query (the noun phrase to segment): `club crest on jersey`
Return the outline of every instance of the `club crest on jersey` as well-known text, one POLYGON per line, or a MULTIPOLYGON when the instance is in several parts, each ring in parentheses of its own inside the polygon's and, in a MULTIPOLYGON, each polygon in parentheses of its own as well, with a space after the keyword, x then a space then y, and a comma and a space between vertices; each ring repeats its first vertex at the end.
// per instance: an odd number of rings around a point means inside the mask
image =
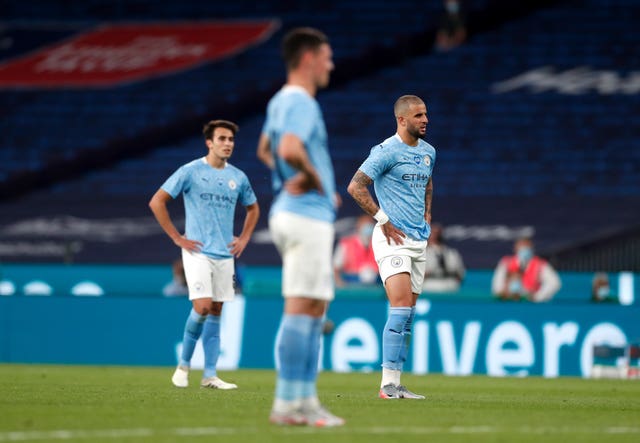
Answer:
POLYGON ((237 186, 236 182, 233 180, 229 180, 228 185, 231 190, 235 190, 237 186))
POLYGON ((431 164, 431 160, 429 156, 425 156, 424 158, 424 162, 427 167, 429 167, 431 164))

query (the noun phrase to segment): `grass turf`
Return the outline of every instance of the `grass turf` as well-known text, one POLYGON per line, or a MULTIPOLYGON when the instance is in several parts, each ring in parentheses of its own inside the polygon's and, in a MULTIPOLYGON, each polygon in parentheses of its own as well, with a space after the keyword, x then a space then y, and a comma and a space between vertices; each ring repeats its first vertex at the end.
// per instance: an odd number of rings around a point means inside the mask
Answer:
POLYGON ((347 426, 331 429, 316 429, 305 427, 280 427, 269 424, 267 418, 273 397, 275 373, 267 370, 243 370, 220 373, 223 379, 239 384, 237 391, 222 391, 199 388, 200 371, 193 371, 190 377, 191 386, 185 389, 175 388, 169 383, 173 368, 26 365, 0 364, 0 441, 68 442, 275 442, 302 441, 367 443, 396 441, 411 442, 600 442, 640 442, 640 382, 625 380, 586 380, 575 378, 492 378, 483 376, 461 377, 403 375, 403 381, 410 389, 427 395, 426 401, 377 399, 379 374, 352 373, 348 374, 322 373, 319 379, 320 399, 331 411, 347 420, 347 426))

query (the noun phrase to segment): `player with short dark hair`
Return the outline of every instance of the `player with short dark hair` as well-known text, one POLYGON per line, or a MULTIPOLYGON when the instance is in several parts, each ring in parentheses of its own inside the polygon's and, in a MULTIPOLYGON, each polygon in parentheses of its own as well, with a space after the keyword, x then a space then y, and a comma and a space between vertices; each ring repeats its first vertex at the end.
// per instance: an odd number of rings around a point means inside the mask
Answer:
POLYGON ((239 131, 238 125, 233 122, 225 120, 211 120, 204 125, 203 130, 203 134, 205 141, 212 139, 216 128, 225 128, 232 132, 233 136, 239 131))
POLYGON ((329 153, 326 129, 320 107, 315 97, 318 90, 328 85, 330 73, 333 69, 332 52, 326 36, 318 30, 307 28, 297 28, 287 33, 283 41, 283 55, 287 69, 287 83, 270 100, 257 151, 258 157, 273 170, 273 184, 276 194, 270 210, 269 227, 273 240, 283 259, 283 283, 284 309, 276 344, 277 368, 276 393, 270 417, 272 423, 283 425, 337 426, 344 424, 344 420, 330 413, 319 402, 316 385, 320 344, 324 318, 329 302, 334 298, 332 255, 336 207, 334 171, 329 153))
POLYGON ((382 337, 383 348, 382 379, 379 394, 380 398, 391 399, 398 398, 425 399, 422 395, 414 394, 400 383, 401 372, 408 353, 416 302, 421 290, 425 273, 426 247, 430 232, 432 194, 433 190, 432 174, 436 158, 435 148, 423 140, 428 122, 426 104, 416 95, 403 95, 395 102, 394 109, 397 125, 397 133, 371 149, 370 154, 357 171, 348 186, 348 191, 362 209, 377 220, 371 242, 390 306, 382 337), (375 193, 380 206, 376 204, 367 187, 374 183, 375 193))
POLYGON ((187 387, 191 360, 197 340, 202 337, 205 365, 201 386, 226 390, 238 388, 235 384, 225 382, 217 377, 216 365, 220 352, 220 318, 224 302, 233 300, 235 293, 235 278, 234 257, 239 257, 246 247, 258 221, 260 211, 256 197, 247 176, 239 169, 227 163, 235 145, 235 137, 238 127, 235 123, 225 120, 214 120, 207 123, 203 129, 208 154, 182 166, 170 176, 152 198, 149 205, 156 219, 165 232, 182 251, 182 257, 192 308, 185 325, 181 358, 171 380, 176 387, 187 387), (179 195, 183 195, 186 217, 186 233, 182 236, 172 221, 167 207, 168 203, 179 195), (242 204, 247 209, 242 231, 238 237, 233 236, 235 204, 242 204))

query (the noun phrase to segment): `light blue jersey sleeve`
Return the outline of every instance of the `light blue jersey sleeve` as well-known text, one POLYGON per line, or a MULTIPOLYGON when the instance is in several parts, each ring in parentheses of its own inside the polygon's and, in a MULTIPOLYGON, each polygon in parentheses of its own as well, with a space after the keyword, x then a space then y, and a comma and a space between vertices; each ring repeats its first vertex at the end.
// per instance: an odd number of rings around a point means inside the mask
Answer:
POLYGON ((267 117, 262 132, 269 138, 270 146, 274 150, 275 168, 272 183, 276 196, 270 210, 271 215, 278 212, 289 212, 332 223, 335 219, 335 204, 334 199, 336 187, 333 167, 328 148, 328 137, 321 110, 316 100, 300 87, 286 86, 271 99, 267 108, 267 117), (276 150, 285 134, 291 134, 299 138, 303 144, 311 163, 317 171, 322 183, 323 193, 313 190, 299 195, 291 195, 280 185, 299 172, 278 156, 276 150))
MULTIPOLYGON (((283 136, 287 134, 292 134, 299 138, 308 151, 315 140, 311 140, 314 128, 317 123, 317 111, 312 100, 304 94, 283 92, 278 95, 276 100, 271 104, 264 132, 268 135, 272 143, 272 149, 277 149, 283 136)), ((283 160, 274 152, 276 179, 280 184, 295 175, 298 171, 283 160)))
POLYGON ((317 124, 318 115, 315 103, 304 96, 300 94, 292 94, 289 104, 286 109, 285 118, 283 122, 283 135, 289 133, 296 135, 303 143, 307 148, 313 142, 312 137, 315 128, 317 124), (308 118, 314 116, 317 118, 308 118))
MULTIPOLYGON (((283 182, 281 176, 278 172, 276 168, 270 170, 271 185, 273 194, 277 194, 281 190, 283 182)), ((268 112, 264 123, 262 127, 261 134, 269 135, 269 129, 273 124, 270 120, 271 113, 268 112)), ((270 149, 275 161, 275 154, 274 150, 278 147, 273 145, 270 139, 270 149)))
POLYGON ((242 205, 246 207, 251 205, 257 202, 257 198, 247 176, 243 172, 241 175, 242 178, 241 189, 239 200, 242 205))
POLYGON ((177 198, 182 192, 187 190, 187 183, 186 164, 174 172, 164 183, 160 188, 169 194, 170 194, 173 199, 177 198))
POLYGON ((374 181, 374 182, 393 165, 393 158, 389 150, 384 151, 382 144, 380 144, 372 148, 368 157, 363 163, 359 169, 374 181))

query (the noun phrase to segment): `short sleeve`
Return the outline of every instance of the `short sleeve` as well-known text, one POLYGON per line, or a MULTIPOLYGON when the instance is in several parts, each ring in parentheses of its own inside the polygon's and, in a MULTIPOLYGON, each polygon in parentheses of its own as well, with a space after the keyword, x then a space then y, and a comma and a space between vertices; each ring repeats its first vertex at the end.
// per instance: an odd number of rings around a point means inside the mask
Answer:
POLYGON ((180 194, 187 189, 187 185, 186 181, 187 175, 185 170, 185 166, 183 166, 175 171, 165 182, 161 187, 164 191, 171 195, 174 199, 180 194))
POLYGON ((312 117, 317 113, 313 101, 301 94, 296 94, 287 109, 282 130, 282 134, 290 133, 295 135, 302 141, 305 146, 309 145, 315 127, 316 119, 312 117))
POLYGON ((378 178, 388 169, 389 159, 389 155, 384 150, 381 144, 372 148, 368 157, 362 164, 359 169, 374 181, 378 178))
POLYGON ((242 182, 242 186, 240 198, 240 201, 243 206, 249 206, 257 202, 257 198, 246 175, 243 174, 242 182))

